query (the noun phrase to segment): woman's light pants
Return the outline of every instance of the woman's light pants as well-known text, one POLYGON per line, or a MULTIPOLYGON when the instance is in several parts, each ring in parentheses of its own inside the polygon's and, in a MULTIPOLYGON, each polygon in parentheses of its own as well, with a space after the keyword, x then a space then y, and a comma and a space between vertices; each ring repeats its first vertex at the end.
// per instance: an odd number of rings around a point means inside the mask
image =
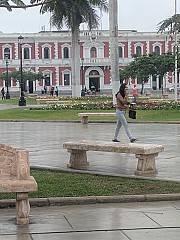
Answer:
POLYGON ((121 126, 123 125, 125 129, 127 135, 130 140, 133 138, 128 126, 125 114, 126 114, 124 110, 116 110, 116 116, 118 120, 117 121, 116 129, 115 130, 114 139, 117 139, 121 126))

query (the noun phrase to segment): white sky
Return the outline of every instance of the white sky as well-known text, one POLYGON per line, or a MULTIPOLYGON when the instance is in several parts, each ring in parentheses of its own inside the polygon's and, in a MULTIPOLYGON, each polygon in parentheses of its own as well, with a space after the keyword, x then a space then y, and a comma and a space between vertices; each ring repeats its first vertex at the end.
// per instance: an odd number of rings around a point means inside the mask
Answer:
MULTIPOLYGON (((118 0, 118 13, 119 17, 118 22, 118 29, 124 30, 133 29, 139 31, 144 31, 149 32, 157 30, 157 24, 161 21, 175 14, 175 0, 118 0)), ((49 19, 49 14, 39 15, 39 7, 36 7, 25 10, 20 9, 13 9, 12 13, 3 8, 0 8, 0 30, 4 33, 15 33, 13 32, 22 33, 35 33, 41 31, 43 26, 45 25, 45 30, 50 30, 49 19)), ((108 15, 103 13, 102 25, 102 29, 108 29, 108 15)), ((180 13, 180 0, 176 0, 177 2, 177 13, 180 13)), ((28 0, 24 0, 25 4, 29 2, 28 0)))

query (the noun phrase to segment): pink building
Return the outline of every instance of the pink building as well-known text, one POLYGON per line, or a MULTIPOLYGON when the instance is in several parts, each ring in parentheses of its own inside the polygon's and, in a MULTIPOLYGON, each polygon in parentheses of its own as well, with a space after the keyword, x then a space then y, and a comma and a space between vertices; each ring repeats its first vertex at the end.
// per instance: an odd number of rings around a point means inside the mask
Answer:
MULTIPOLYGON (((41 73, 46 77, 43 80, 31 82, 27 82, 27 87, 30 92, 41 91, 44 85, 48 87, 57 85, 60 91, 71 92, 71 31, 58 31, 56 32, 49 32, 29 33, 23 34, 22 53, 22 65, 24 71, 32 71, 36 73, 41 73)), ((95 30, 93 31, 80 31, 80 56, 79 60, 81 65, 80 72, 81 77, 80 81, 88 90, 93 84, 97 91, 106 92, 111 91, 110 57, 109 30, 95 30)), ((160 54, 173 51, 174 42, 170 41, 167 41, 166 36, 155 32, 140 32, 127 30, 129 31, 119 31, 119 40, 118 44, 119 52, 119 68, 123 69, 127 64, 133 60, 132 56, 135 54, 144 55, 155 51, 160 54)), ((20 45, 18 41, 19 34, 12 33, 14 34, 1 34, 0 43, 0 74, 7 71, 6 64, 8 60, 8 71, 15 71, 19 69, 20 63, 20 45)), ((145 85, 145 88, 156 90, 161 89, 161 80, 151 77, 145 85)), ((165 88, 171 86, 174 81, 173 77, 167 74, 162 81, 165 88)), ((11 80, 10 84, 10 91, 19 91, 19 82, 11 80)), ((5 86, 5 80, 0 80, 0 87, 5 86)), ((141 84, 136 80, 130 80, 130 84, 136 83, 141 84)))

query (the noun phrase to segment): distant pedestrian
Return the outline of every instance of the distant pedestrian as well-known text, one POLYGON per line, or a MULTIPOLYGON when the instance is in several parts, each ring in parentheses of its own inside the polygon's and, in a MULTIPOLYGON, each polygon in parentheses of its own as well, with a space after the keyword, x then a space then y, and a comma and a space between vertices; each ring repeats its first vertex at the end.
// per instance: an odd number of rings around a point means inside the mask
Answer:
POLYGON ((136 87, 138 85, 134 84, 134 86, 132 90, 132 94, 134 98, 133 101, 135 104, 138 96, 138 91, 136 87))
POLYGON ((44 93, 47 94, 47 86, 44 86, 44 93))
POLYGON ((6 99, 5 98, 5 91, 4 86, 1 90, 2 96, 2 100, 6 99))
POLYGON ((55 89, 55 93, 58 98, 58 87, 56 85, 55 89))
POLYGON ((53 96, 54 94, 54 88, 55 87, 51 86, 50 91, 50 96, 54 97, 53 96))

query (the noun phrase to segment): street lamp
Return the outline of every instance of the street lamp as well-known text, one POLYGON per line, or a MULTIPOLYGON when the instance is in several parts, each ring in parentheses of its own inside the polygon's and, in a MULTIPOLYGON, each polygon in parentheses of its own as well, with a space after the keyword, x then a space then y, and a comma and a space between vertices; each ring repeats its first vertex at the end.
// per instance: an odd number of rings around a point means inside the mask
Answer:
POLYGON ((9 87, 9 83, 8 68, 8 62, 9 64, 8 59, 9 54, 7 52, 3 53, 5 54, 6 64, 6 82, 5 80, 6 84, 5 83, 7 90, 6 95, 6 99, 10 99, 9 87))
POLYGON ((19 102, 19 106, 26 106, 26 100, 24 96, 24 84, 22 70, 22 44, 24 37, 20 35, 18 38, 18 39, 20 46, 20 86, 21 92, 19 102))
POLYGON ((85 96, 84 82, 84 58, 81 58, 82 66, 82 85, 81 96, 85 96))

